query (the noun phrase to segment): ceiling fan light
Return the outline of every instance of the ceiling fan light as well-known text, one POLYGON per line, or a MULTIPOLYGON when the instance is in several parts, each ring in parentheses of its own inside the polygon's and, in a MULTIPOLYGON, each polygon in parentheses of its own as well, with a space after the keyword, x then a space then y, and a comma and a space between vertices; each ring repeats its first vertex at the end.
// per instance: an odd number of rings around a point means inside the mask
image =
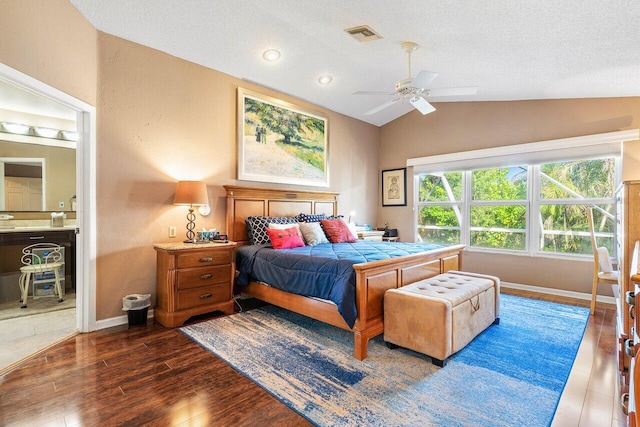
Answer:
POLYGON ((263 52, 263 59, 269 62, 273 62, 278 60, 280 58, 281 54, 277 49, 268 49, 263 52))

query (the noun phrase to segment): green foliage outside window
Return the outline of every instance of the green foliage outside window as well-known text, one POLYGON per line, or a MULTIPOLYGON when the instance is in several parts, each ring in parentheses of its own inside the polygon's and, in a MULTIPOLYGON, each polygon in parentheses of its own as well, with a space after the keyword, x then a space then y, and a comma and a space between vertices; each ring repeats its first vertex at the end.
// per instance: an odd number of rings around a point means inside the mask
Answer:
POLYGON ((425 241, 451 244, 466 241, 474 247, 516 250, 526 251, 527 231, 532 227, 526 223, 534 219, 541 230, 534 250, 553 253, 590 254, 591 250, 586 212, 588 208, 593 208, 598 245, 607 247, 613 254, 615 171, 615 159, 598 159, 545 164, 536 169, 540 191, 535 201, 528 200, 527 167, 519 167, 486 169, 468 172, 471 176, 471 205, 466 207, 463 201, 465 173, 455 172, 420 176, 419 195, 418 234, 425 241), (460 232, 465 215, 469 215, 469 236, 465 239, 460 232), (527 205, 536 210, 528 215, 527 205))

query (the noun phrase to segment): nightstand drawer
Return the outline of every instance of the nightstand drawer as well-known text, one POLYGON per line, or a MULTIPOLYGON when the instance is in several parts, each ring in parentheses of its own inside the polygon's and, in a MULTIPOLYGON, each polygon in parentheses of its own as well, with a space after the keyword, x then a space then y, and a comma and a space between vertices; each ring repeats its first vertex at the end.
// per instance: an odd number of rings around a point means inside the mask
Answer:
POLYGON ((229 301, 232 297, 230 284, 224 284, 222 285, 217 285, 191 289, 178 292, 177 303, 177 309, 182 310, 205 305, 214 304, 220 302, 229 301))
POLYGON ((201 251, 185 253, 181 253, 177 255, 177 263, 176 268, 180 269, 192 267, 199 267, 211 265, 231 264, 233 253, 229 251, 216 251, 208 250, 206 251, 201 251))
POLYGON ((224 264, 222 265, 215 265, 210 267, 179 270, 176 272, 177 276, 176 281, 178 290, 193 288, 224 283, 229 283, 231 280, 231 264, 224 264))

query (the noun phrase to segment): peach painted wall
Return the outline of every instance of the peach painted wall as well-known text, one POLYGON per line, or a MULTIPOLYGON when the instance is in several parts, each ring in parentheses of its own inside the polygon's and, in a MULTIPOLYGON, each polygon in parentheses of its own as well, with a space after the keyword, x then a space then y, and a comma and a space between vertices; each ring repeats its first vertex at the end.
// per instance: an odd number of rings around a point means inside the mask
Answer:
POLYGON ((96 105, 97 60, 97 32, 93 27, 68 0, 0 0, 0 62, 83 101, 91 105, 96 105))
POLYGON ((236 94, 238 86, 303 106, 326 115, 329 121, 330 167, 330 191, 340 192, 339 204, 341 213, 356 211, 361 221, 374 222, 377 211, 377 189, 379 128, 166 54, 104 33, 99 33, 99 46, 97 211, 98 224, 97 297, 99 302, 97 318, 103 319, 121 315, 121 297, 130 293, 155 293, 155 252, 152 246, 155 242, 180 241, 184 239, 187 208, 172 205, 176 181, 180 179, 204 180, 207 184, 212 212, 207 218, 196 214, 196 229, 215 227, 224 231, 226 203, 223 184, 270 186, 264 183, 236 181, 236 94), (169 225, 177 226, 178 238, 168 239, 169 225))
MULTIPOLYGON (((470 102, 434 104, 438 110, 426 116, 412 112, 386 125, 381 128, 380 170, 404 167, 408 158, 412 158, 570 137, 640 128, 640 97, 612 98, 495 102, 470 102)), ((592 266, 591 261, 570 261, 537 257, 500 255, 466 251, 463 262, 465 270, 496 275, 504 281, 590 293, 592 266)), ((408 179, 408 207, 378 207, 378 221, 397 227, 403 240, 413 240, 414 232, 413 191, 412 168, 407 171, 408 179)), ((640 179, 640 142, 626 142, 623 148, 623 180, 640 179)), ((601 286, 601 293, 611 295, 610 291, 601 286)))

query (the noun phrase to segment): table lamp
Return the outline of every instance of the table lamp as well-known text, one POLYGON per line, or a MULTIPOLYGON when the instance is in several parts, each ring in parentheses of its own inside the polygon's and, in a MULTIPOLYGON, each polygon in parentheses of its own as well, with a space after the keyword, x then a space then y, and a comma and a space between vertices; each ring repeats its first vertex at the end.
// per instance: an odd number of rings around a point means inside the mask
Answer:
POLYGON ((208 205, 208 198, 206 184, 200 181, 178 181, 174 201, 175 205, 189 205, 189 212, 187 215, 188 222, 186 227, 187 229, 185 243, 196 243, 194 230, 195 226, 195 216, 193 206, 197 206, 208 205))

